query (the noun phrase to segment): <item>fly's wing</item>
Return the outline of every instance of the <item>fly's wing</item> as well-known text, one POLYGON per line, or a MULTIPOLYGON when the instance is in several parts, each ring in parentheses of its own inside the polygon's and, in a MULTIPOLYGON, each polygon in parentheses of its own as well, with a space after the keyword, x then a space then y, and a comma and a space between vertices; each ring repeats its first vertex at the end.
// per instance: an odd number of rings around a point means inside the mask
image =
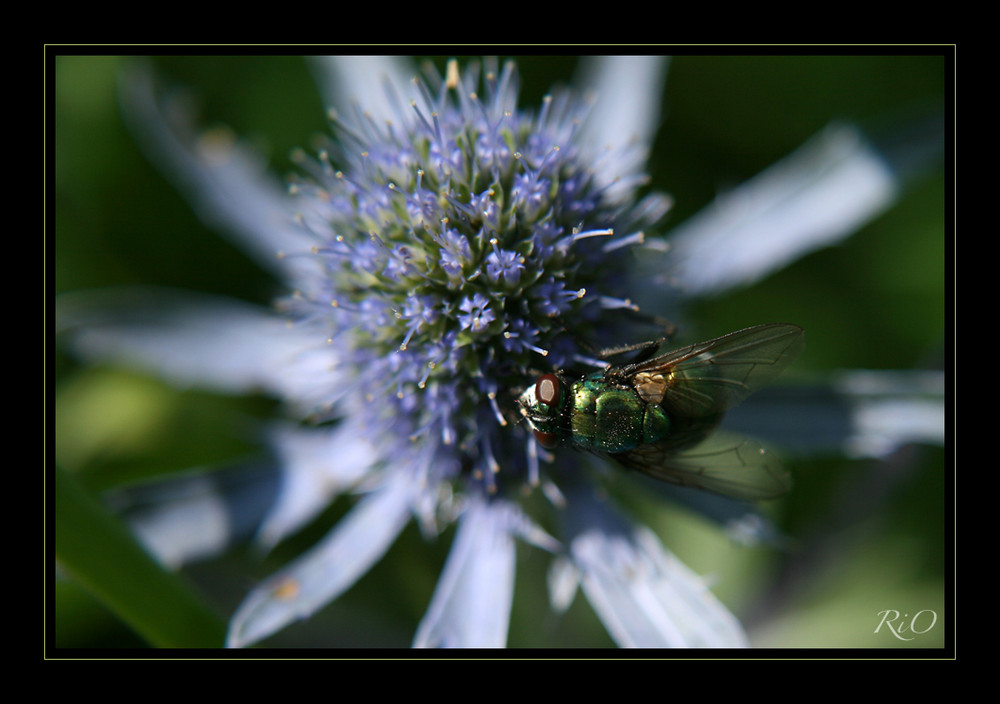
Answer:
POLYGON ((789 324, 766 324, 745 329, 708 341, 682 348, 652 359, 622 368, 621 372, 628 375, 638 387, 639 379, 645 384, 639 394, 663 396, 659 403, 673 419, 717 419, 726 411, 744 400, 748 395, 769 383, 797 357, 804 347, 804 332, 800 327, 789 324))
POLYGON ((791 486, 790 474, 783 469, 778 457, 755 441, 731 433, 716 432, 692 447, 678 453, 673 442, 665 441, 640 446, 628 452, 611 455, 626 466, 653 477, 683 486, 690 486, 737 498, 753 501, 775 498, 787 492, 791 486))

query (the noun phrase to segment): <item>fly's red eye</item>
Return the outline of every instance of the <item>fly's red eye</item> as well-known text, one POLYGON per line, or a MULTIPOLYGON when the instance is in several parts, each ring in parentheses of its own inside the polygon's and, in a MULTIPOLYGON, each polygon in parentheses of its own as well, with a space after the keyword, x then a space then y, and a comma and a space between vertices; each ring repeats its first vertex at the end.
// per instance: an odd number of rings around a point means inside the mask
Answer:
POLYGON ((558 406, 562 392, 562 382, 553 374, 545 374, 537 380, 535 388, 535 397, 540 402, 550 406, 558 406))

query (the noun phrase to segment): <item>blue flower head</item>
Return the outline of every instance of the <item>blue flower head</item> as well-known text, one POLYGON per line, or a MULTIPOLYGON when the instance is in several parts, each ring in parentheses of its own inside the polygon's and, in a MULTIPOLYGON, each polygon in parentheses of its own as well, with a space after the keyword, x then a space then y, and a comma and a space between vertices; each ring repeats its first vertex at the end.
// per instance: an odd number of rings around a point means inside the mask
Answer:
MULTIPOLYGON (((640 241, 630 228, 640 224, 629 202, 609 191, 610 180, 595 172, 594 152, 578 139, 589 107, 569 94, 548 98, 538 113, 517 109, 517 75, 513 62, 499 70, 471 68, 461 75, 453 63, 446 78, 433 75, 417 85, 418 96, 383 124, 363 115, 353 122, 334 117, 338 140, 329 150, 300 162, 311 176, 294 186, 311 242, 308 252, 293 253, 312 265, 281 305, 291 325, 321 331, 330 359, 366 398, 357 420, 373 443, 383 445, 404 437, 426 445, 426 455, 407 451, 404 456, 433 458, 432 469, 416 468, 436 481, 457 481, 473 492, 496 493, 501 483, 511 489, 524 480, 524 461, 509 459, 499 476, 493 449, 506 442, 511 391, 524 383, 528 369, 569 363, 574 340, 593 338, 604 309, 620 305, 613 285, 629 264, 627 244, 640 241), (394 315, 372 315, 372 301, 394 315)), ((326 404, 315 412, 338 414, 342 408, 326 404)))
MULTIPOLYGON (((413 508, 440 511, 434 500, 445 483, 474 510, 492 511, 527 482, 538 483, 538 470, 525 448, 517 452, 510 421, 512 392, 524 383, 531 368, 569 363, 575 340, 593 337, 604 308, 617 306, 613 284, 629 262, 627 244, 641 220, 630 212, 631 203, 607 188, 613 182, 595 171, 594 152, 579 140, 588 105, 567 94, 548 98, 538 113, 518 109, 516 67, 510 62, 498 71, 489 66, 481 76, 476 66, 459 75, 453 63, 446 78, 433 75, 417 85, 418 96, 383 124, 363 115, 353 122, 334 117, 338 140, 331 150, 300 162, 311 176, 294 187, 312 245, 294 255, 309 262, 308 271, 280 306, 292 326, 315 331, 328 344, 324 353, 350 391, 337 404, 323 398, 313 414, 350 417, 343 421, 374 447, 393 449, 382 480, 409 484, 413 508)), ((517 530, 550 547, 556 544, 508 506, 501 511, 505 531, 517 530)), ((237 616, 234 642, 248 640, 237 616)), ((455 635, 427 636, 427 642, 453 642, 455 635)), ((241 613, 247 623, 259 620, 246 606, 241 613)))
MULTIPOLYGON (((296 424, 277 424, 267 436, 284 469, 283 489, 255 536, 269 547, 306 523, 340 493, 355 490, 363 496, 323 540, 251 591, 230 622, 229 645, 250 645, 324 606, 352 585, 388 548, 411 518, 430 536, 457 521, 455 540, 431 603, 417 631, 415 645, 504 646, 513 588, 514 539, 521 539, 558 555, 553 571, 554 603, 561 606, 579 583, 616 640, 623 645, 743 645, 746 639, 739 625, 690 572, 667 552, 652 533, 632 526, 587 491, 579 468, 549 464, 513 411, 514 399, 536 370, 573 366, 586 357, 588 345, 604 343, 624 311, 636 312, 636 257, 663 263, 662 248, 643 234, 666 214, 670 199, 655 193, 638 198, 645 144, 656 116, 620 94, 591 103, 568 91, 551 93, 537 109, 519 107, 516 66, 450 62, 443 77, 433 70, 409 83, 396 79, 392 63, 375 63, 389 77, 376 97, 364 61, 342 62, 340 78, 363 87, 372 104, 344 113, 331 112, 334 139, 313 153, 298 152, 300 172, 287 192, 276 191, 235 143, 181 138, 160 113, 148 74, 132 80, 126 103, 138 130, 209 216, 224 219, 288 286, 272 312, 216 300, 197 310, 174 306, 140 327, 84 331, 78 349, 105 356, 137 359, 174 378, 230 389, 262 388, 284 400, 296 424), (518 501, 526 488, 541 491, 566 517, 567 532, 555 538, 531 519, 518 501), (601 116, 609 106, 623 108, 611 120, 601 116)), ((642 96, 660 84, 658 60, 611 61, 598 86, 642 96)))

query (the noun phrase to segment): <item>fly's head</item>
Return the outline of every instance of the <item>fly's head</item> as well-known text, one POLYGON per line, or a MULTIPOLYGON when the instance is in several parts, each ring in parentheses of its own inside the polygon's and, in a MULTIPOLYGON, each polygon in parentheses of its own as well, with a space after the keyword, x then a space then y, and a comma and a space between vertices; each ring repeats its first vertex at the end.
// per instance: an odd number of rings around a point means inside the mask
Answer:
POLYGON ((561 443, 565 435, 563 419, 568 395, 566 382, 557 374, 547 373, 540 377, 519 396, 517 403, 520 412, 530 425, 537 441, 543 448, 552 449, 561 443))

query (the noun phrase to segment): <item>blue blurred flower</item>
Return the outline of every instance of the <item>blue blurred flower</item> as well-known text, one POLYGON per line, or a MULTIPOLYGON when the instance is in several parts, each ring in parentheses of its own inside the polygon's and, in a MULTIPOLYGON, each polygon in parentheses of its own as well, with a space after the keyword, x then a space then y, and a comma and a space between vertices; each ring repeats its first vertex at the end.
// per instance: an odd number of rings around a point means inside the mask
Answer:
MULTIPOLYGON (((287 190, 277 187, 241 144, 225 132, 194 133, 166 109, 149 74, 140 68, 126 80, 125 107, 137 133, 207 220, 228 229, 288 287, 271 311, 229 301, 199 300, 149 291, 123 305, 86 305, 111 317, 98 323, 77 309, 75 347, 82 356, 131 362, 175 380, 236 392, 260 388, 286 402, 290 416, 312 424, 276 424, 266 437, 282 465, 282 491, 255 533, 259 543, 270 547, 305 525, 342 492, 363 494, 347 516, 319 543, 251 591, 230 622, 229 645, 254 644, 335 599, 381 558, 411 518, 431 536, 455 521, 459 527, 442 575, 413 643, 418 646, 504 646, 513 592, 515 538, 554 553, 553 604, 563 609, 580 586, 617 643, 627 646, 745 646, 743 629, 695 574, 679 563, 650 531, 632 524, 610 504, 596 499, 571 455, 544 465, 529 434, 512 423, 511 396, 534 369, 567 366, 586 359, 582 342, 622 340, 623 311, 658 313, 665 299, 752 282, 795 256, 845 235, 892 201, 896 181, 851 128, 834 128, 772 172, 763 175, 675 233, 670 251, 646 232, 659 223, 671 204, 664 194, 639 195, 647 149, 656 128, 665 63, 656 57, 608 58, 594 62, 588 83, 597 99, 588 102, 572 92, 554 92, 534 111, 519 108, 516 67, 449 63, 444 76, 430 70, 413 82, 406 64, 396 59, 342 57, 316 63, 330 102, 348 111, 331 113, 336 138, 310 155, 298 154, 301 173, 287 190), (541 490, 564 517, 564 533, 554 537, 520 506, 524 485, 541 490)), ((161 559, 175 565, 204 550, 207 535, 179 536, 176 523, 157 511, 135 519, 135 530, 161 559)))

